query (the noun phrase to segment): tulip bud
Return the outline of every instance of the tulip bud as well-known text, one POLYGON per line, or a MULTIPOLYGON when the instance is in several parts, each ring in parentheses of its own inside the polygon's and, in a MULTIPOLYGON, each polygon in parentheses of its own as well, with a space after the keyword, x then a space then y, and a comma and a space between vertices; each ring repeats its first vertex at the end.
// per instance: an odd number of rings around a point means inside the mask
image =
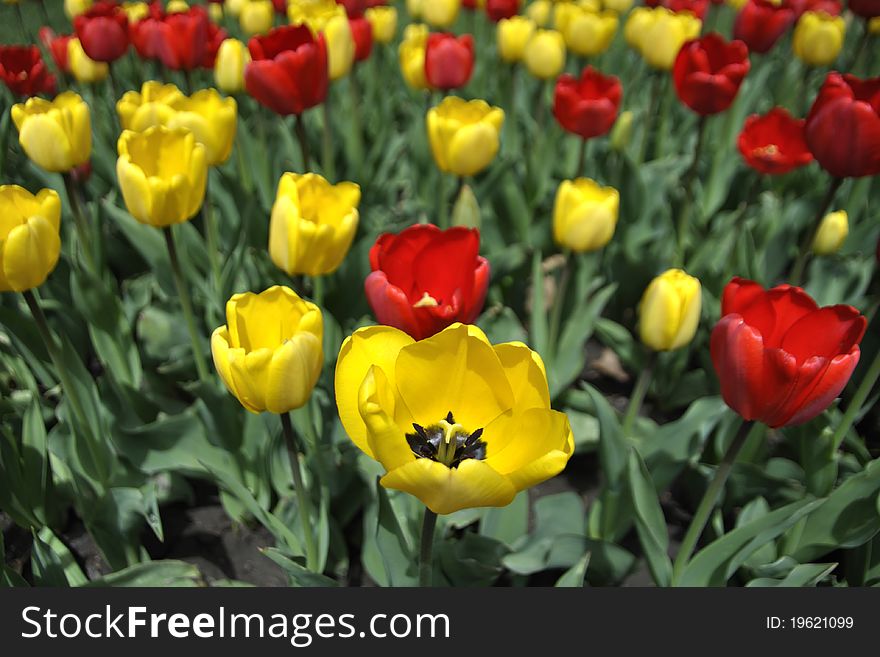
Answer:
POLYGON ((592 180, 584 177, 573 180, 563 180, 559 186, 555 199, 553 213, 553 237, 557 245, 576 253, 591 252, 603 248, 613 237, 618 219, 619 207, 619 192, 611 187, 602 187, 592 180))
POLYGON ((409 16, 414 20, 418 20, 422 18, 422 10, 425 0, 406 0, 406 9, 409 16))
POLYGON ((526 9, 526 15, 534 21, 537 26, 542 27, 548 26, 550 22, 551 16, 552 3, 548 0, 536 0, 531 2, 526 9))
POLYGON ((433 27, 443 29, 451 27, 456 21, 461 5, 461 0, 427 0, 423 2, 421 9, 423 20, 433 27))
POLYGON ((235 38, 228 38, 223 41, 218 51, 215 63, 214 72, 215 81, 218 87, 223 91, 230 94, 240 93, 244 88, 244 71, 247 65, 251 60, 251 56, 245 44, 235 38))
POLYGON ((373 34, 373 39, 378 43, 387 44, 393 41, 397 28, 398 17, 396 8, 392 6, 377 6, 368 8, 365 13, 365 16, 372 26, 373 34))
POLYGON ((497 25, 497 42, 499 55, 505 62, 516 62, 522 60, 526 45, 536 28, 535 22, 526 16, 515 16, 510 18, 500 20, 497 25))
POLYGON ((204 199, 207 176, 207 165, 204 146, 198 142, 189 130, 182 128, 171 130, 163 126, 154 126, 141 133, 125 130, 119 138, 118 147, 117 176, 125 204, 130 214, 141 223, 157 227, 164 227, 187 221, 198 212, 204 199))
POLYGON ((618 27, 618 19, 616 14, 611 11, 594 12, 577 5, 558 5, 575 7, 575 11, 570 15, 564 27, 559 28, 563 35, 568 49, 573 52, 583 57, 594 57, 606 51, 610 46, 618 27))
POLYGON ((540 79, 548 79, 557 76, 562 70, 565 64, 566 51, 564 38, 560 33, 554 30, 548 30, 538 29, 533 35, 526 45, 524 57, 524 62, 530 74, 540 79))
POLYGON ((846 32, 846 24, 843 18, 839 16, 832 16, 823 12, 816 12, 808 11, 801 16, 794 31, 792 45, 794 54, 806 64, 810 66, 826 66, 832 64, 837 58, 843 46, 846 32))
POLYGON ((219 23, 223 20, 224 14, 223 4, 212 3, 208 5, 208 13, 211 20, 215 23, 219 23))
POLYGON ((95 83, 103 80, 108 76, 109 70, 109 65, 104 62, 97 62, 88 57, 82 47, 80 40, 76 38, 71 38, 67 44, 68 50, 67 55, 67 59, 69 70, 78 82, 85 83, 95 83))
POLYGON ((500 147, 500 134, 504 119, 504 111, 497 107, 492 107, 482 100, 466 101, 456 96, 447 96, 439 105, 428 111, 427 118, 427 129, 433 156, 438 167, 442 171, 461 176, 472 176, 484 170, 494 159, 500 147))
POLYGON ((42 284, 57 264, 61 250, 60 233, 61 202, 58 195, 54 190, 44 189, 35 195, 16 185, 2 185, 0 189, 0 284, 0 291, 11 291, 22 292, 37 287, 42 284))
POLYGON ((117 103, 116 108, 122 130, 131 130, 141 132, 151 127, 159 125, 165 125, 173 114, 175 105, 185 96, 174 84, 163 84, 157 81, 147 81, 142 86, 140 92, 132 90, 125 92, 122 97, 117 103))
POLYGON ((610 140, 610 145, 611 149, 617 152, 623 152, 627 147, 631 141, 633 126, 633 112, 628 110, 620 114, 611 131, 610 140))
POLYGON ((241 8, 239 15, 239 23, 245 35, 263 34, 267 32, 272 28, 274 21, 274 7, 271 0, 248 0, 241 8))
POLYGON ((744 7, 748 0, 727 0, 727 4, 732 7, 738 11, 744 7))
POLYGON ((136 2, 127 2, 123 3, 122 7, 126 14, 129 24, 135 23, 149 15, 150 11, 149 5, 146 2, 138 1, 136 2))
POLYGON ((93 0, 64 0, 64 14, 71 20, 75 17, 87 11, 93 5, 93 0))
POLYGON ((169 0, 165 8, 166 14, 183 13, 189 10, 189 4, 184 0, 169 0))
POLYGON ((868 22, 868 30, 871 35, 880 35, 880 17, 871 18, 868 22))
POLYGON ((641 340, 647 346, 655 351, 666 351, 678 349, 691 342, 698 327, 701 309, 701 286, 699 280, 687 274, 682 269, 670 269, 653 280, 646 290, 640 303, 640 318, 639 327, 641 340))
POLYGON ((605 8, 620 14, 627 12, 633 6, 633 0, 603 0, 603 5, 605 8))
POLYGON ((699 36, 702 25, 701 20, 689 12, 675 13, 663 7, 650 8, 640 7, 631 13, 624 30, 625 37, 628 43, 637 50, 651 67, 661 70, 671 70, 679 51, 684 43, 699 36))
POLYGON ((275 202, 272 208, 269 231, 269 253, 274 264, 289 275, 302 274, 313 276, 329 274, 338 268, 348 251, 354 238, 359 220, 360 187, 353 182, 343 182, 333 185, 321 176, 313 173, 302 174, 286 173, 280 179, 275 202))
POLYGON ((60 94, 51 101, 36 97, 29 98, 26 103, 14 105, 10 113, 19 133, 19 142, 30 159, 44 170, 52 172, 67 172, 90 159, 91 151, 91 125, 89 107, 78 94, 68 91, 60 94))
POLYGON ((840 210, 826 215, 823 219, 812 243, 812 251, 817 255, 830 255, 839 251, 846 239, 849 231, 848 220, 848 215, 846 211, 840 210))
POLYGON ((308 4, 288 4, 288 18, 292 25, 306 24, 315 36, 322 32, 326 41, 330 80, 336 80, 342 78, 350 72, 355 58, 355 44, 345 9, 342 5, 337 5, 334 0, 319 0, 308 4))
POLYGON ((208 166, 216 166, 226 161, 230 155, 235 138, 237 123, 237 105, 235 99, 228 97, 222 97, 215 89, 201 89, 189 97, 183 96, 174 104, 174 113, 168 117, 165 123, 171 129, 182 127, 191 131, 198 142, 204 146, 208 166))
POLYGON ((226 387, 249 412, 287 413, 306 404, 319 377, 323 363, 323 322, 320 308, 313 303, 303 300, 291 288, 274 286, 259 294, 247 293, 233 295, 226 304, 227 324, 216 329, 211 336, 211 347, 214 364, 226 387))
POLYGON ((399 59, 402 74, 407 84, 414 89, 419 90, 429 89, 425 71, 425 57, 427 41, 429 32, 427 26, 422 24, 410 24, 405 28, 403 39, 399 47, 399 59))

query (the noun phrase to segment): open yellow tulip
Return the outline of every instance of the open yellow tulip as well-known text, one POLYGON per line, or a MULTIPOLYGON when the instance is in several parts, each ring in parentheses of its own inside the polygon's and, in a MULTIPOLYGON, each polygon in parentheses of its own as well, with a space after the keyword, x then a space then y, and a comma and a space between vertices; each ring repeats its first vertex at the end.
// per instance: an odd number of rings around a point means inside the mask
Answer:
POLYGON ((227 388, 247 410, 256 413, 264 411, 281 414, 303 406, 308 400, 320 374, 323 362, 323 321, 320 309, 314 304, 302 299, 288 287, 274 286, 259 294, 249 293, 233 295, 226 304, 227 324, 216 329, 211 336, 211 348, 215 366, 227 388))
POLYGON ((551 409, 546 373, 539 355, 520 342, 492 345, 479 328, 455 323, 438 334, 418 342, 397 329, 381 326, 358 329, 341 347, 335 374, 336 398, 341 421, 351 440, 364 452, 381 463, 386 471, 380 484, 415 495, 434 513, 447 514, 464 508, 509 505, 516 493, 561 473, 574 449, 573 436, 566 416, 551 409))
POLYGON ((16 185, 2 185, 0 189, 0 291, 25 291, 40 286, 55 267, 59 258, 61 245, 59 233, 60 226, 61 206, 58 194, 54 190, 42 189, 36 196, 16 185))

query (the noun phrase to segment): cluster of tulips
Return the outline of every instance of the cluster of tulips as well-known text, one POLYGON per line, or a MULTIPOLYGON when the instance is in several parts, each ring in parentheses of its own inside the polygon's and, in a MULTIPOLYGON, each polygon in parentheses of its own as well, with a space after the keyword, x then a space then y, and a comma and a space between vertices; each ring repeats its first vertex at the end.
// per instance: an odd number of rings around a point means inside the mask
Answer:
MULTIPOLYGON (((850 59, 867 71, 880 27, 880 1, 866 0, 752 0, 729 2, 737 12, 728 37, 706 27, 722 9, 715 0, 600 1, 408 0, 405 4, 360 0, 231 0, 201 4, 64 0, 71 28, 58 35, 46 15, 34 45, 0 45, 0 75, 14 99, 8 112, 31 179, 47 181, 47 187, 0 186, 0 287, 8 307, 33 318, 69 406, 56 418, 92 447, 100 442, 63 335, 46 316, 62 309, 39 292, 63 257, 93 285, 122 292, 108 263, 111 230, 94 219, 88 199, 101 132, 116 142, 115 182, 121 201, 115 210, 161 233, 200 386, 213 386, 205 338, 219 379, 246 410, 278 416, 289 454, 303 545, 295 555, 310 572, 323 573, 326 563, 311 488, 329 485, 333 465, 324 462, 314 478, 303 461, 313 449, 320 459, 323 419, 313 418, 323 370, 335 363, 331 392, 345 436, 381 467, 381 486, 413 495, 424 505, 420 583, 431 584, 436 517, 481 507, 506 507, 521 492, 562 473, 575 452, 577 434, 565 412, 554 410, 556 354, 566 340, 565 315, 591 300, 572 280, 589 265, 597 271, 632 199, 622 175, 599 175, 626 156, 638 167, 662 153, 671 93, 694 118, 693 143, 681 171, 669 260, 632 310, 643 365, 618 423, 623 440, 637 446, 642 406, 666 355, 687 353, 707 316, 703 285, 689 271, 708 228, 702 221, 703 167, 713 123, 724 121, 756 66, 771 66, 783 47, 824 78, 817 94, 795 110, 778 107, 745 118, 735 144, 756 191, 797 170, 814 165, 812 180, 827 192, 802 225, 798 255, 780 254, 780 267, 792 266, 768 287, 740 275, 724 281, 704 352, 712 362, 724 403, 746 422, 733 433, 689 525, 669 580, 652 561, 656 581, 678 582, 689 566, 740 452, 770 431, 810 423, 832 407, 855 373, 869 317, 850 305, 820 305, 803 288, 811 261, 839 252, 850 230, 848 212, 834 209, 844 182, 880 175, 880 79, 826 69, 841 58, 849 31, 861 34, 850 59), (546 270, 537 250, 531 283, 530 333, 525 341, 492 341, 479 325, 498 303, 494 258, 481 254, 481 228, 502 148, 518 148, 513 157, 531 171, 519 84, 534 90, 534 138, 561 128, 560 144, 575 143, 577 167, 555 187, 550 222, 532 221, 562 255, 558 268, 546 270), (299 161, 271 174, 277 186, 261 248, 274 266, 263 292, 239 290, 225 301, 225 323, 206 333, 186 272, 191 245, 180 231, 196 218, 220 294, 224 254, 218 243, 218 204, 212 192, 219 168, 256 169, 238 147, 243 110, 256 120, 261 159, 276 146, 265 132, 273 122, 296 141, 299 161), (407 227, 370 236, 367 260, 353 259, 353 244, 365 233, 362 199, 374 176, 365 153, 373 139, 358 107, 401 79, 421 111, 434 170, 428 173, 433 204, 407 227), (347 309, 335 306, 323 291, 342 267, 357 268, 373 318, 336 344, 327 335, 329 320, 338 332, 347 309), (621 36, 633 53, 651 105, 644 114, 622 109, 628 75, 606 73, 604 62, 621 36), (483 98, 474 80, 481 68, 496 72, 511 95, 497 106, 483 98), (345 124, 355 124, 345 176, 338 176, 334 141, 345 124), (553 293, 542 308, 535 289, 549 284, 553 293), (306 429, 290 420, 296 409, 307 409, 306 429), (76 228, 62 228, 62 197, 76 228), (351 103, 341 110, 339 91, 350 88, 351 103), (135 89, 120 86, 133 75, 142 81, 135 89), (59 173, 65 197, 51 187, 59 173), (97 123, 98 106, 109 121, 97 123)), ((869 362, 844 413, 822 438, 834 453, 871 406, 866 403, 880 372, 880 353, 869 362)), ((35 1, 15 3, 21 18, 35 1)), ((112 189, 100 203, 114 205, 112 189)))

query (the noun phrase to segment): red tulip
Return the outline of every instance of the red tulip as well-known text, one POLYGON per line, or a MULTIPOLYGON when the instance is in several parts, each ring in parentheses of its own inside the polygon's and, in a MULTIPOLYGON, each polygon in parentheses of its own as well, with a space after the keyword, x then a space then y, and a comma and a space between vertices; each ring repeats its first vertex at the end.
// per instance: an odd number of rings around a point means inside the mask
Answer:
POLYGON ((365 0, 336 0, 336 4, 344 6, 348 17, 351 18, 357 18, 362 17, 367 6, 365 0))
POLYGON ((101 62, 112 62, 124 55, 129 48, 129 27, 127 15, 116 2, 103 1, 95 4, 86 12, 75 17, 73 23, 76 35, 89 58, 101 62))
POLYGON ((262 104, 281 115, 298 114, 324 101, 329 85, 326 41, 321 33, 316 38, 306 25, 293 26, 289 25, 276 28, 265 35, 252 37, 247 45, 253 60, 245 69, 245 85, 249 94, 262 104))
POLYGON ((732 103, 742 82, 750 68, 748 49, 742 41, 725 41, 718 33, 711 33, 705 36, 685 43, 678 54, 673 67, 673 79, 676 91, 681 101, 697 113, 703 116, 715 114, 726 110, 732 103))
POLYGON ((32 45, 26 46, 0 46, 0 78, 13 93, 19 96, 32 96, 43 93, 48 94, 54 94, 56 85, 55 77, 48 70, 38 48, 32 45))
POLYGON ((848 5, 850 10, 855 14, 867 19, 868 19, 880 16, 880 0, 850 0, 848 5))
POLYGON ((567 74, 560 76, 555 86, 553 112, 557 120, 565 130, 587 139, 606 134, 612 127, 617 117, 622 98, 623 90, 619 79, 614 76, 606 76, 589 66, 582 71, 580 79, 567 74))
POLYGON ((863 80, 851 75, 831 71, 826 78, 806 119, 805 133, 807 144, 820 165, 834 177, 860 177, 880 174, 880 77, 863 80))
POLYGON ((479 9, 477 2, 477 0, 462 0, 461 4, 462 8, 470 10, 475 10, 479 9))
POLYGON ((791 6, 795 13, 795 21, 808 11, 819 12, 823 12, 833 16, 839 15, 843 9, 839 0, 788 0, 788 4, 791 6))
POLYGON ((694 14, 703 21, 708 10, 709 0, 646 0, 645 4, 650 7, 655 7, 662 6, 676 13, 688 11, 694 14))
POLYGON ((725 288, 722 300, 722 317, 713 330, 710 344, 712 361, 721 383, 722 396, 727 405, 747 420, 760 421, 774 428, 805 423, 822 413, 842 391, 857 365, 860 355, 859 344, 867 325, 866 319, 850 306, 840 305, 821 308, 800 288, 784 285, 766 291, 757 283, 735 277, 725 288))
POLYGON ((783 174, 810 163, 813 157, 806 144, 804 136, 804 120, 792 117, 784 108, 776 107, 764 115, 753 115, 747 118, 738 140, 738 149, 748 165, 760 173, 774 175, 783 174))
POLYGON ((136 49, 140 56, 146 59, 158 59, 169 69, 187 71, 213 64, 213 57, 226 34, 211 24, 204 6, 196 5, 183 12, 150 17, 137 22, 133 28, 133 41, 136 49))
POLYGON ((517 14, 519 10, 520 0, 487 0, 485 6, 487 15, 492 22, 497 22, 502 19, 509 18, 517 14))
POLYGON ((287 16, 287 0, 272 0, 275 13, 283 16, 287 16))
POLYGON ((366 18, 362 17, 349 19, 350 28, 355 45, 355 61, 359 62, 368 59, 372 50, 373 42, 372 26, 366 18))
POLYGON ((490 268, 487 260, 479 255, 479 230, 456 227, 443 231, 431 224, 418 224, 410 227, 398 234, 382 234, 370 250, 371 273, 365 281, 366 296, 379 322, 403 330, 417 340, 431 336, 455 322, 473 323, 481 312, 488 288, 490 268))
POLYGON ((474 48, 473 37, 469 34, 465 34, 458 37, 450 33, 431 33, 427 39, 425 58, 425 69, 427 82, 435 89, 448 90, 464 86, 470 79, 474 64, 474 48))
POLYGON ((228 36, 228 33, 213 22, 209 21, 204 55, 201 64, 201 68, 213 69, 215 64, 217 54, 222 43, 228 36))
POLYGON ((795 20, 795 11, 788 3, 775 4, 770 0, 750 0, 738 14, 734 26, 734 37, 745 42, 750 51, 763 54, 769 51, 781 37, 793 24, 795 20))
POLYGON ((38 34, 38 38, 45 48, 50 54, 58 70, 63 73, 69 72, 68 55, 68 44, 73 35, 58 35, 53 31, 51 27, 45 26, 39 29, 38 34))

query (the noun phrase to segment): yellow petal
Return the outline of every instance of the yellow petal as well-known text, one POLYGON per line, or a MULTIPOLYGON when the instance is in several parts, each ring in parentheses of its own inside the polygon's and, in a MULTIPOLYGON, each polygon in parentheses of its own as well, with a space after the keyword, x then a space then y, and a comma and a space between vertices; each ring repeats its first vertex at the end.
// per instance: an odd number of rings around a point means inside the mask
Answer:
POLYGON ((40 286, 57 264, 60 252, 60 238, 57 228, 40 215, 29 218, 25 223, 14 228, 2 243, 3 255, 2 263, 4 276, 10 288, 16 291, 24 291, 40 286))
POLYGON ((513 406, 519 410, 523 410, 534 407, 546 409, 550 407, 550 398, 546 372, 543 362, 539 354, 520 342, 498 344, 494 348, 513 392, 514 400, 513 406))
POLYGON ((266 410, 275 413, 284 413, 303 406, 308 400, 320 374, 323 358, 322 344, 317 337, 311 333, 303 332, 294 335, 275 350, 268 372, 265 393, 266 410))
POLYGON ((448 514, 466 508, 507 506, 513 499, 517 491, 508 479, 494 471, 486 462, 473 459, 464 460, 457 468, 451 469, 431 459, 419 458, 389 472, 379 481, 384 487, 404 491, 416 496, 432 511, 439 514, 448 514))
POLYGON ((19 142, 31 160, 46 171, 57 172, 67 172, 74 166, 72 147, 69 136, 65 132, 57 121, 53 120, 48 114, 39 114, 27 118, 20 129, 19 142))
POLYGON ((402 331, 387 326, 376 326, 359 329, 344 341, 339 353, 335 373, 335 390, 338 409, 341 421, 348 435, 355 444, 369 456, 375 456, 368 443, 367 429, 358 408, 358 397, 360 388, 370 368, 375 365, 385 373, 390 385, 394 387, 395 363, 402 348, 414 343, 413 339, 402 331))
POLYGON ((391 471, 408 463, 416 458, 409 446, 405 436, 406 431, 394 420, 396 408, 395 391, 391 388, 386 375, 382 369, 374 365, 369 370, 360 388, 358 401, 359 411, 367 429, 367 439, 374 458, 382 464, 386 471, 391 471))

